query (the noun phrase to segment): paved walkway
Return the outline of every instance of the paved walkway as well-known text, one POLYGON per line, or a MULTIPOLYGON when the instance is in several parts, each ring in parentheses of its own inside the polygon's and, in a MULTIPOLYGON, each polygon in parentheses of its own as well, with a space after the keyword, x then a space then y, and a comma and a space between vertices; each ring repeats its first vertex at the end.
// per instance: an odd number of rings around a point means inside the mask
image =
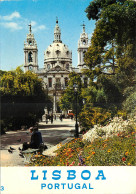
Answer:
MULTIPOLYGON (((26 130, 24 131, 25 130, 21 131, 14 131, 16 132, 10 131, 0 137, 1 144, 0 159, 1 166, 22 166, 26 165, 27 162, 25 158, 21 158, 19 155, 19 151, 18 149, 19 147, 22 148, 22 143, 26 141, 26 142, 30 141, 31 134, 26 130), (7 152, 10 147, 14 148, 13 152, 11 153, 7 152)), ((44 143, 48 146, 48 150, 44 151, 44 154, 51 155, 53 155, 53 151, 57 149, 57 144, 59 144, 61 142, 65 143, 67 141, 72 140, 70 139, 74 136, 73 132, 75 128, 75 121, 68 119, 64 119, 62 122, 59 120, 54 121, 52 125, 50 122, 47 124, 44 122, 40 122, 39 125, 39 130, 41 131, 44 143)))

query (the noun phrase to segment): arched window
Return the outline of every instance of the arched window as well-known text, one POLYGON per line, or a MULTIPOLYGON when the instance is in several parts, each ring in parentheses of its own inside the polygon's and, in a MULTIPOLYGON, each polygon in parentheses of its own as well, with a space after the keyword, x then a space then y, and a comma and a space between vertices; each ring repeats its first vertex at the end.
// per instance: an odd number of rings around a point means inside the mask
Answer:
POLYGON ((69 51, 66 52, 67 56, 69 55, 69 51))
POLYGON ((28 55, 28 62, 33 62, 32 56, 32 52, 30 51, 28 55))
POLYGON ((48 57, 50 55, 50 51, 48 51, 46 53, 48 57))
POLYGON ((69 64, 66 64, 66 69, 69 70, 69 64))
POLYGON ((65 86, 68 86, 68 78, 66 77, 64 78, 65 82, 65 86))
POLYGON ((83 51, 83 57, 85 57, 85 55, 86 51, 83 51))
POLYGON ((60 89, 61 87, 61 82, 60 78, 56 78, 56 89, 60 89))
POLYGON ((49 71, 51 67, 50 64, 47 64, 47 68, 49 71))
POLYGON ((32 45, 32 41, 30 39, 29 41, 29 45, 32 45))
POLYGON ((52 78, 48 78, 48 83, 49 87, 52 87, 52 78))
POLYGON ((83 43, 84 46, 86 44, 86 40, 84 38, 83 43))
POLYGON ((57 50, 55 51, 58 56, 60 53, 60 52, 61 51, 57 50))

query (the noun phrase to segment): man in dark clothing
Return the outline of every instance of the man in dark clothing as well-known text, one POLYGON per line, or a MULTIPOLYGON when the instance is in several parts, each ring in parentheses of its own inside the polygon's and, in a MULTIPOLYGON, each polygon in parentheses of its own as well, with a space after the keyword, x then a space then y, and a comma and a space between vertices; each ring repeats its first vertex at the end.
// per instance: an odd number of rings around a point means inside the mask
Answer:
POLYGON ((53 123, 53 114, 51 114, 51 123, 53 123))
POLYGON ((24 142, 23 145, 22 151, 27 150, 25 149, 31 148, 35 149, 39 148, 39 147, 43 142, 41 132, 38 131, 38 127, 32 127, 29 129, 32 134, 31 137, 31 141, 29 142, 24 142))

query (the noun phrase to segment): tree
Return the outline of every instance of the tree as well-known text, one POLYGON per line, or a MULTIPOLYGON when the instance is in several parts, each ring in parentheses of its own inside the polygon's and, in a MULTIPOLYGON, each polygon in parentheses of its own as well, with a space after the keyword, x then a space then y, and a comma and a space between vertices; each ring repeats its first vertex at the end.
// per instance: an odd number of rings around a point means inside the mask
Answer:
POLYGON ((136 28, 136 2, 133 0, 95 0, 90 3, 86 10, 87 16, 89 20, 91 19, 96 20, 96 27, 95 31, 99 37, 99 43, 105 42, 105 44, 108 40, 112 40, 114 39, 116 40, 118 44, 123 44, 129 40, 129 43, 133 43, 136 39, 136 32, 135 34, 136 28), (100 41, 101 37, 105 38, 100 41))
POLYGON ((91 125, 99 123, 105 125, 110 116, 114 116, 118 111, 122 109, 129 112, 133 105, 135 101, 133 98, 135 96, 135 92, 129 92, 135 90, 136 76, 135 78, 136 72, 136 9, 136 2, 131 0, 92 0, 86 10, 88 20, 92 19, 96 21, 96 25, 91 40, 91 45, 85 55, 85 62, 89 69, 84 71, 85 74, 89 76, 90 80, 89 87, 83 90, 82 91, 82 97, 86 99, 86 103, 82 110, 79 117, 81 125, 86 128, 91 125))
POLYGON ((85 57, 85 61, 90 69, 90 73, 92 81, 96 80, 96 89, 103 89, 107 97, 106 98, 111 98, 111 102, 116 103, 115 99, 118 95, 118 101, 120 102, 125 100, 123 94, 126 87, 130 87, 135 85, 135 81, 136 51, 136 2, 131 0, 94 0, 89 5, 86 10, 88 18, 96 20, 96 27, 93 34, 91 41, 91 45, 88 50, 85 57))
POLYGON ((77 106, 78 114, 81 110, 82 106, 82 99, 81 95, 82 83, 80 75, 74 72, 73 72, 69 74, 69 79, 68 86, 62 96, 60 100, 60 108, 63 110, 67 110, 72 109, 74 114, 76 111, 76 97, 73 86, 75 84, 77 84, 78 87, 77 92, 77 106))
POLYGON ((4 127, 8 129, 21 129, 19 128, 23 125, 27 125, 28 126, 32 125, 41 118, 44 113, 44 109, 46 104, 49 100, 49 99, 47 95, 43 89, 42 82, 42 80, 37 77, 37 75, 29 71, 25 72, 24 74, 20 67, 18 67, 15 71, 11 71, 5 72, 2 75, 0 84, 1 88, 0 87, 1 101, 1 118, 3 125, 2 124, 3 129, 4 127))

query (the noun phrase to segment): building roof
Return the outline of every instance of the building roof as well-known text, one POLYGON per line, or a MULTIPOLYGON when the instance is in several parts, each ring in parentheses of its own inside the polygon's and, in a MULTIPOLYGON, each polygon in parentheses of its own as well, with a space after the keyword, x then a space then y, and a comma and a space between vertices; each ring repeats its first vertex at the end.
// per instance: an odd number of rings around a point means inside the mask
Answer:
POLYGON ((56 43, 57 42, 53 42, 46 50, 44 54, 44 62, 48 61, 57 60, 59 59, 60 61, 62 60, 66 61, 64 60, 68 60, 69 62, 71 61, 72 63, 72 53, 65 44, 64 44, 60 42, 56 43))

